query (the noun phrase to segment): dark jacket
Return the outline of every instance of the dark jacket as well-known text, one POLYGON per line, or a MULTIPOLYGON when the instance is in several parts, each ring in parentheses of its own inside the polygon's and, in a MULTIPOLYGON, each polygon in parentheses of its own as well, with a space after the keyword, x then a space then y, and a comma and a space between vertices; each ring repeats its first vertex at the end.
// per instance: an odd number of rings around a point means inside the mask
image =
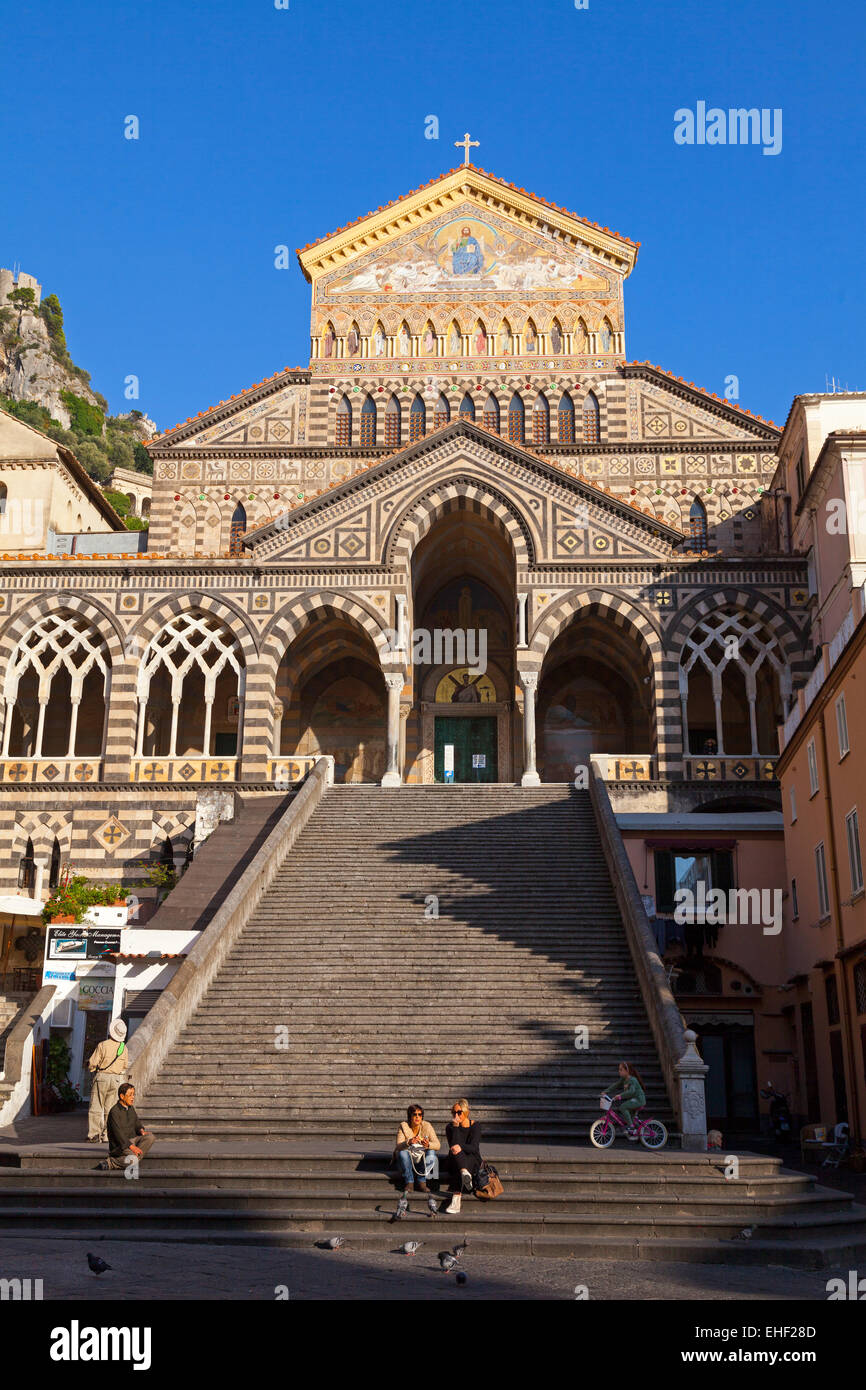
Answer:
POLYGON ((143 1127, 134 1106, 124 1106, 118 1101, 109 1112, 107 1126, 110 1157, 118 1157, 127 1151, 130 1145, 142 1131, 143 1127))
POLYGON ((474 1166, 481 1162, 480 1148, 481 1128, 479 1123, 473 1122, 466 1128, 448 1121, 446 1125, 446 1136, 449 1150, 452 1145, 457 1144, 461 1147, 461 1153, 458 1157, 460 1166, 472 1170, 474 1166))

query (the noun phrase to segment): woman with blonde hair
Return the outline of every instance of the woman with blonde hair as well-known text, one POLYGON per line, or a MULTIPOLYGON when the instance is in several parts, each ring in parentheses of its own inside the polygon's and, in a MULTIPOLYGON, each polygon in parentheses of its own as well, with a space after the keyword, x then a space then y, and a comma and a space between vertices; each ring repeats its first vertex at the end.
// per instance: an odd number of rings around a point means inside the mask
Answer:
POLYGON ((446 1214, 460 1214, 463 1192, 472 1193, 474 1180, 482 1163, 480 1148, 481 1125, 472 1119, 468 1100, 462 1098, 454 1102, 452 1109, 452 1119, 446 1126, 448 1154, 443 1163, 451 1174, 452 1202, 445 1208, 446 1214))

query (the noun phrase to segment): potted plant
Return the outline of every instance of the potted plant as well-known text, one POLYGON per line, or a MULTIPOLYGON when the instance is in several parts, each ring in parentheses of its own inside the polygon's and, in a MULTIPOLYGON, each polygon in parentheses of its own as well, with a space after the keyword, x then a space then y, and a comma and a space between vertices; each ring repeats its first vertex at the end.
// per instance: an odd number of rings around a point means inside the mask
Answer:
POLYGON ((48 1103, 45 1108, 57 1111, 67 1111, 73 1109, 80 1099, 78 1088, 69 1081, 68 1072, 71 1059, 71 1051, 65 1039, 56 1034, 51 1037, 48 1050, 47 1077, 48 1103))

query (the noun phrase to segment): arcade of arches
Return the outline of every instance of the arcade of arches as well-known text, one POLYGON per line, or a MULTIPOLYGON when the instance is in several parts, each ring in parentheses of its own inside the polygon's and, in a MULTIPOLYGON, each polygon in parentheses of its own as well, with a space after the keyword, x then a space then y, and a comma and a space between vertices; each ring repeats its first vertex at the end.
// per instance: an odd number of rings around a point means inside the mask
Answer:
MULTIPOLYGON (((256 673, 269 687, 268 755, 274 759, 332 754, 338 782, 569 781, 594 753, 648 759, 658 754, 661 721, 674 719, 682 755, 773 756, 777 723, 790 706, 791 675, 778 639, 758 618, 724 603, 689 627, 678 652, 680 708, 656 709, 657 674, 649 648, 636 628, 598 603, 576 607, 543 654, 530 649, 527 597, 518 591, 516 557, 511 539, 498 518, 464 504, 439 517, 414 548, 406 587, 396 603, 403 627, 395 650, 380 646, 360 619, 327 604, 312 610, 281 656, 274 677, 256 673)), ((247 663, 242 640, 226 619, 192 608, 165 621, 144 646, 135 666, 136 715, 134 758, 244 758, 247 663)), ((88 619, 62 609, 39 617, 14 647, 3 682, 3 756, 23 760, 103 757, 110 714, 112 663, 107 640, 88 619)))

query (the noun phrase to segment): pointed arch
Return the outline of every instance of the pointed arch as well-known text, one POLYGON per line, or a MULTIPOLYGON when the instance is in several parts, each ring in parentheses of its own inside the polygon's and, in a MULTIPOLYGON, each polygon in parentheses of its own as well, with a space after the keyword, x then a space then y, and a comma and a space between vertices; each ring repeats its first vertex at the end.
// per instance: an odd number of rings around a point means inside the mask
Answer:
POLYGON ((562 443, 575 443, 575 412, 573 399, 568 391, 564 391, 558 405, 558 441, 562 443))
POLYGON ((61 858, 61 849, 59 841, 55 834, 53 841, 52 850, 49 865, 49 869, 48 882, 49 892, 53 892, 57 889, 60 880, 61 858))
POLYGON ((416 498, 395 521, 385 543, 383 561, 389 568, 408 568, 416 546, 440 518, 453 511, 469 509, 487 517, 509 538, 517 567, 522 568, 534 564, 538 547, 532 529, 517 500, 478 478, 458 474, 432 486, 421 496, 416 498))
POLYGON ((407 357, 412 355, 412 336, 410 328, 405 318, 401 323, 396 339, 395 345, 398 355, 402 357, 407 357))
POLYGON ((512 442, 523 444, 525 439, 525 417, 523 401, 519 393, 515 391, 509 403, 508 414, 508 439, 512 442))
POLYGON ((491 391, 488 395, 484 404, 483 423, 486 429, 494 430, 497 434, 500 432, 500 409, 498 400, 495 394, 491 391))
POLYGON ((600 418, 599 403, 595 394, 591 390, 585 398, 583 404, 583 440, 587 443, 598 443, 600 436, 599 422, 600 418))
POLYGON ((409 429, 409 435, 410 443, 423 437, 426 431, 426 405, 420 393, 416 393, 412 402, 410 410, 409 429))
POLYGON ((526 322, 523 335, 523 350, 527 353, 536 353, 538 350, 538 338, 537 329, 533 319, 530 317, 526 322))
MULTIPOLYGON (((243 700, 246 663, 240 641, 228 625, 213 613, 192 607, 176 613, 150 640, 139 664, 137 681, 138 715, 136 756, 209 757, 215 734, 221 735, 224 743, 241 725, 231 717, 230 702, 243 700)), ((220 751, 223 756, 233 756, 225 746, 220 751)))
POLYGON ((387 403, 385 411, 385 447, 398 447, 401 441, 401 412, 399 400, 396 395, 392 393, 387 403))
POLYGON ((241 556, 243 552, 243 537, 247 529, 247 518, 245 509, 242 503, 238 502, 233 512, 230 525, 229 555, 234 556, 241 556))
POLYGON ((486 356, 488 349, 488 340, 486 327, 483 321, 479 318, 476 323, 473 333, 472 349, 475 356, 486 356))
POLYGON ((463 350, 463 337, 461 327, 455 318, 449 326, 446 343, 448 356, 455 356, 461 355, 463 350))
POLYGON ((337 338, 335 329, 332 322, 328 321, 322 334, 321 345, 322 357, 326 359, 330 359, 336 356, 336 350, 337 338))
POLYGON ((32 896, 35 892, 36 870, 33 842, 31 837, 27 838, 24 853, 19 860, 18 879, 18 887, 24 895, 32 896))
POLYGON ((589 352, 589 336, 587 324, 581 315, 577 320, 575 327, 573 349, 576 354, 584 354, 589 352))
POLYGON ((387 355, 387 335, 381 320, 377 320, 372 337, 373 356, 377 357, 382 357, 387 355))
POLYGON ((471 395, 467 390, 462 397, 459 408, 458 418, 470 420, 474 422, 476 418, 475 405, 471 395))
POLYGON ((533 443, 538 444, 545 444, 549 442, 550 434, 550 415, 548 402, 544 393, 540 392, 536 398, 533 409, 533 443))
POLYGON ((450 405, 444 392, 440 392, 437 397, 434 408, 434 429, 438 429, 448 423, 451 417, 450 405))
POLYGON ((350 446, 352 442, 352 406, 348 396, 344 393, 337 405, 335 431, 335 443, 339 446, 350 446))
POLYGON ((102 634, 83 615, 63 609, 44 613, 19 640, 7 664, 3 684, 4 710, 3 757, 98 757, 102 756, 112 659, 102 634))
POLYGON ((360 329, 357 321, 353 320, 350 326, 346 341, 346 354, 350 357, 355 357, 360 355, 361 338, 360 329))
POLYGON ((511 326, 507 318, 503 318, 499 328, 497 340, 498 344, 498 352, 505 356, 510 356, 513 352, 513 334, 511 326))
POLYGON ((614 330, 609 318, 605 316, 601 324, 599 334, 599 342, 600 350, 604 353, 608 353, 614 351, 614 330))
POLYGON ((689 511, 689 530, 690 548, 703 551, 707 548, 708 538, 707 511, 699 497, 695 495, 691 503, 689 511))
POLYGON ((361 409, 360 420, 360 437, 359 441, 361 446, 374 446, 377 441, 377 414, 375 402, 369 392, 364 398, 361 409))
POLYGON ((551 323, 549 335, 550 341, 550 351, 555 355, 560 355, 564 350, 564 336, 561 323, 557 317, 554 317, 551 323))

